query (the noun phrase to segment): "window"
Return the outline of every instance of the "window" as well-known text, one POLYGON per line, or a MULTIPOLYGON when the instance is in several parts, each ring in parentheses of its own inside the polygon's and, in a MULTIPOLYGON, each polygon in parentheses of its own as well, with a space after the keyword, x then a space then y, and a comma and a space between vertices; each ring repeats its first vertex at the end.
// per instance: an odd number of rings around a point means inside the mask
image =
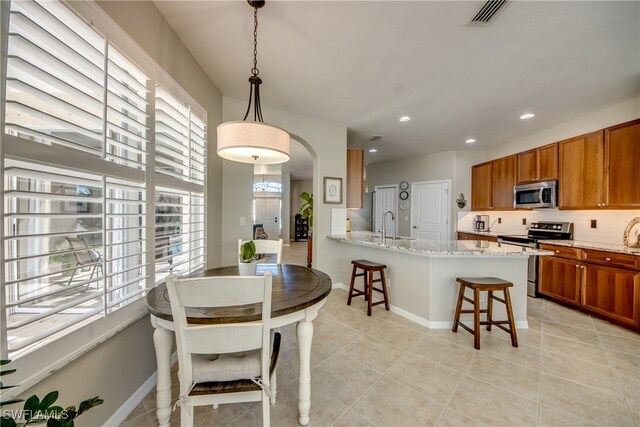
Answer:
MULTIPOLYGON (((4 297, 0 303, 3 328, 0 338, 1 358, 23 358, 88 324, 108 319, 113 330, 131 320, 132 313, 144 314, 141 301, 147 289, 164 280, 171 271, 182 275, 204 267, 205 260, 205 204, 206 112, 147 58, 144 71, 126 54, 59 1, 15 1, 10 3, 7 61, 2 80, 6 95, 1 166, 3 172, 2 199, 2 274, 0 279, 4 297)), ((32 372, 45 371, 45 366, 33 366, 32 372)), ((138 46, 126 47, 140 57, 138 46)), ((67 354, 91 343, 81 342, 67 354)))

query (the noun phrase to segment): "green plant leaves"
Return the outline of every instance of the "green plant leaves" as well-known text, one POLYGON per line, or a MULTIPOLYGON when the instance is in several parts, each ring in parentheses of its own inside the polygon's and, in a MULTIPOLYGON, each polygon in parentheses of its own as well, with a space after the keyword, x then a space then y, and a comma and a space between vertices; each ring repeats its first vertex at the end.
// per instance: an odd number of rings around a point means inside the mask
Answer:
POLYGON ((30 420, 32 416, 38 409, 40 401, 38 397, 35 395, 33 395, 26 400, 23 407, 25 420, 29 421, 30 420))
POLYGON ((0 417, 0 427, 17 427, 17 425, 14 419, 12 418, 6 418, 3 416, 4 417, 0 417))
POLYGON ((302 192, 299 197, 306 202, 300 209, 299 211, 301 214, 303 219, 308 219, 308 223, 309 227, 313 227, 313 195, 306 192, 302 192))
POLYGON ((256 251, 255 243, 251 239, 250 241, 243 243, 241 247, 241 251, 242 259, 244 263, 248 263, 252 261, 256 251))
POLYGON ((39 410, 44 412, 44 411, 48 410, 51 405, 56 401, 59 395, 59 391, 52 391, 45 396, 40 403, 38 407, 39 410))

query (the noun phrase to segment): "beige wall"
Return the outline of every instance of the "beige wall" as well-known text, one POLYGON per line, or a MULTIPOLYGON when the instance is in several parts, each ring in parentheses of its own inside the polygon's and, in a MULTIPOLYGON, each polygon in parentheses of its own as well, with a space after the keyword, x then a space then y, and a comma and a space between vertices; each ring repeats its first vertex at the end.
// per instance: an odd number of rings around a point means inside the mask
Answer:
MULTIPOLYGON (((99 6, 120 26, 179 84, 208 112, 208 134, 207 196, 207 265, 212 266, 220 265, 220 245, 222 181, 222 163, 216 155, 216 126, 222 121, 222 100, 220 92, 209 79, 164 19, 152 2, 100 1, 99 6)), ((79 425, 101 426, 156 370, 150 318, 146 316, 140 320, 45 379, 24 393, 22 397, 38 394, 42 397, 50 390, 60 390, 60 403, 64 405, 78 404, 81 400, 98 395, 105 400, 104 404, 82 416, 79 425)))
POLYGON ((103 404, 82 415, 75 425, 82 426, 102 426, 120 407, 156 370, 153 346, 153 330, 147 315, 107 341, 41 381, 22 395, 23 400, 35 393, 41 399, 50 391, 57 390, 61 393, 56 404, 65 407, 73 405, 77 406, 81 401, 98 395, 104 400, 103 404))
POLYGON ((533 148, 590 132, 635 119, 640 118, 640 97, 618 104, 604 108, 593 113, 561 124, 510 142, 506 144, 491 146, 486 149, 486 160, 494 159, 527 150, 533 148))
MULTIPOLYGON (((477 151, 464 152, 456 151, 445 152, 409 157, 392 161, 375 163, 367 166, 367 184, 369 191, 373 191, 375 186, 397 184, 404 180, 410 183, 427 181, 446 180, 451 180, 452 201, 450 219, 451 231, 455 230, 454 225, 458 209, 455 203, 458 193, 463 192, 468 201, 470 197, 470 169, 472 164, 480 162, 484 157, 484 153, 477 151)), ((398 210, 399 214, 398 233, 402 235, 410 235, 410 208, 405 211, 398 210)), ((412 199, 410 194, 409 200, 411 204, 412 199)))
MULTIPOLYGON (((313 163, 314 223, 313 232, 314 260, 313 265, 331 276, 332 266, 325 255, 328 250, 326 235, 330 234, 330 213, 332 207, 342 207, 346 205, 325 205, 322 201, 322 177, 329 176, 343 178, 343 200, 346 200, 346 150, 347 130, 345 125, 326 122, 266 107, 263 102, 262 109, 266 122, 285 129, 298 141, 309 150, 313 158, 313 163)), ((244 235, 250 235, 249 225, 238 226, 240 216, 251 217, 251 186, 253 169, 250 167, 245 170, 244 165, 237 164, 224 160, 224 186, 223 199, 224 217, 222 231, 222 263, 236 263, 234 241, 244 235)), ((223 97, 223 112, 224 120, 237 120, 243 117, 247 101, 223 97)))

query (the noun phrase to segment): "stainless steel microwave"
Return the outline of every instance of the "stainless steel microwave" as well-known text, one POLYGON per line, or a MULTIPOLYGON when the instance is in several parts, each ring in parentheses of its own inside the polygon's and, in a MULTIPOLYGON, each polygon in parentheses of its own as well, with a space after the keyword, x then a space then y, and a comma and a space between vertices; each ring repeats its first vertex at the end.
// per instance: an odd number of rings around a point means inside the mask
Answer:
POLYGON ((530 184, 518 185, 514 186, 514 208, 557 208, 557 181, 543 181, 530 184))

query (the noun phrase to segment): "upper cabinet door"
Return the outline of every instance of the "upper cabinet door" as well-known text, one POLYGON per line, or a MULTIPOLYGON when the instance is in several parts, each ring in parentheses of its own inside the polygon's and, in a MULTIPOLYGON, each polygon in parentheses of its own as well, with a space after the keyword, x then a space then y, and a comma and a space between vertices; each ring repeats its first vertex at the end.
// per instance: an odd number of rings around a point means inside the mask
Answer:
POLYGON ((493 161, 492 182, 492 206, 494 210, 510 210, 514 209, 514 198, 513 191, 516 184, 516 176, 517 156, 513 155, 499 159, 493 161))
POLYGON ((543 181, 558 180, 558 152, 557 143, 554 143, 523 152, 517 154, 517 184, 523 184, 543 181))
POLYGON ((530 151, 522 152, 517 154, 517 184, 523 184, 535 182, 538 178, 537 171, 537 150, 528 150, 530 151))
POLYGON ((613 127, 605 129, 605 197, 604 207, 617 208, 629 208, 640 207, 640 119, 613 127))
POLYGON ((365 176, 364 155, 364 150, 360 149, 347 149, 347 208, 363 208, 363 201, 365 176))
POLYGON ((558 142, 560 171, 559 176, 559 208, 564 209, 588 209, 601 208, 604 203, 603 183, 604 179, 604 130, 594 132, 558 142))
POLYGON ((536 179, 539 181, 545 181, 558 180, 558 143, 554 143, 545 146, 539 147, 535 150, 537 157, 537 175, 536 179))
POLYGON ((487 210, 492 209, 492 197, 491 193, 492 187, 492 162, 489 162, 477 165, 472 167, 472 210, 476 211, 479 210, 487 210))

